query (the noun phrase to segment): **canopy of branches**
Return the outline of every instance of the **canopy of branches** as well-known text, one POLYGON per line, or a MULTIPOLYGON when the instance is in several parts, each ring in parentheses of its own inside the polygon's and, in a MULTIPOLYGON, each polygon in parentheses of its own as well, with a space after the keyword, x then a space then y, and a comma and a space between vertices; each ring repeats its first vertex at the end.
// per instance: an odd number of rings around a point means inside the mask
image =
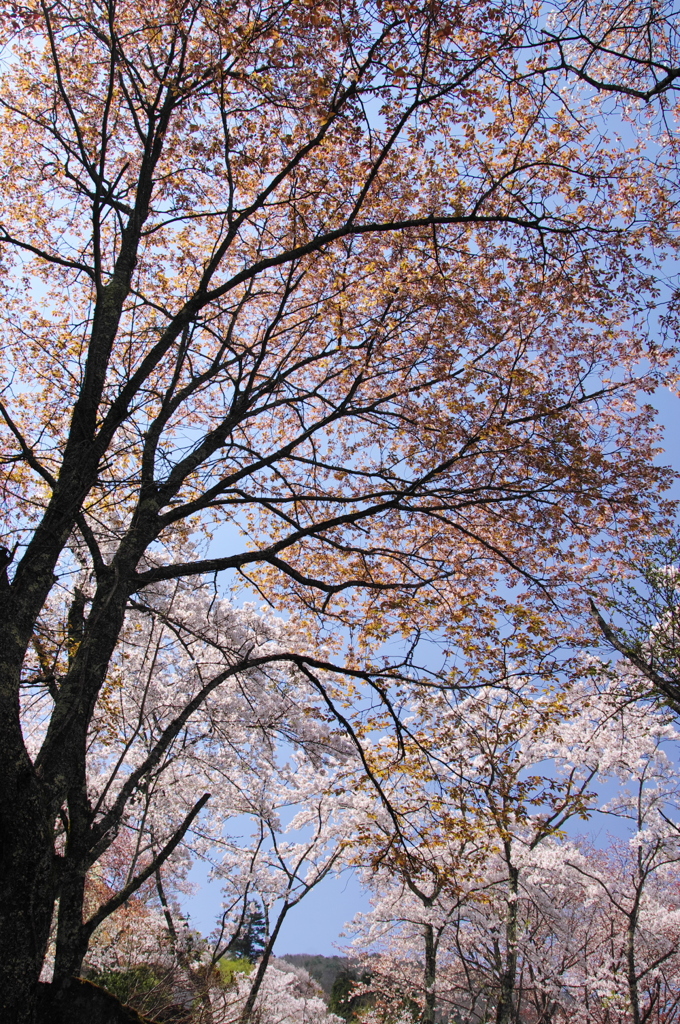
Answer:
POLYGON ((556 644, 584 643, 593 630, 584 606, 648 531, 665 528, 671 511, 662 494, 672 475, 658 464, 654 413, 644 398, 673 373, 676 303, 668 271, 675 252, 677 27, 672 6, 559 4, 306 0, 27 0, 0 12, 0 291, 1 350, 0 767, 3 776, 0 951, 0 1001, 7 1020, 35 1024, 38 981, 56 921, 55 987, 80 972, 95 929, 154 881, 162 907, 162 870, 204 821, 206 841, 220 841, 219 820, 252 810, 272 856, 272 892, 290 908, 341 856, 324 836, 339 828, 328 775, 363 776, 390 803, 368 751, 371 734, 392 729, 398 758, 406 748, 400 710, 418 703, 422 686, 471 687, 507 679, 522 663, 549 675, 556 644), (313 839, 310 846, 277 846, 286 786, 297 788, 313 839), (134 832, 127 870, 88 906, 91 878, 134 832), (443 651, 440 664, 413 671, 426 635, 443 651), (287 616, 259 613, 229 589, 239 584, 287 616))

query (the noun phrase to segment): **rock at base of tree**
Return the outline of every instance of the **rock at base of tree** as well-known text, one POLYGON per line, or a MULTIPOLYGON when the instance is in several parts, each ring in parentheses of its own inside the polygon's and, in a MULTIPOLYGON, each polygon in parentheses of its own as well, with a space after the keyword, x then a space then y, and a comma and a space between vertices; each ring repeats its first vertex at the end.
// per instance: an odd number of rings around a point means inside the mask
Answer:
POLYGON ((39 1024, 155 1024, 148 1018, 142 1016, 133 1009, 122 1004, 116 997, 97 985, 84 979, 71 978, 57 985, 41 983, 39 987, 38 1016, 39 1024))

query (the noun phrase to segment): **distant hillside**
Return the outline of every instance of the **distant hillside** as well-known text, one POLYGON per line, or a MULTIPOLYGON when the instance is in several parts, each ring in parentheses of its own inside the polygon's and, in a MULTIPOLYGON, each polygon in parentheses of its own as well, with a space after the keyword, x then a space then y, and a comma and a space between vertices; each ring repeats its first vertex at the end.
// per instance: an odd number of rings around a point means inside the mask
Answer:
POLYGON ((335 956, 327 956, 308 954, 286 954, 278 958, 296 966, 305 969, 315 981, 317 981, 324 991, 325 995, 329 998, 335 978, 350 965, 350 961, 347 957, 335 956))

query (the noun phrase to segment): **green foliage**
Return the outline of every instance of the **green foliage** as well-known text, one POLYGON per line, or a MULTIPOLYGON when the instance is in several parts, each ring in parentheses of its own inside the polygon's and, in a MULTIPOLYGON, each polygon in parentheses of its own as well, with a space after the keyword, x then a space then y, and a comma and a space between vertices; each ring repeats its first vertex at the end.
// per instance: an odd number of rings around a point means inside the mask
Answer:
POLYGON ((247 958, 237 958, 231 959, 223 958, 218 962, 217 966, 222 984, 227 987, 231 984, 234 978, 235 974, 242 974, 249 975, 253 969, 253 965, 247 958))
POLYGON ((163 979, 151 965, 143 964, 124 970, 112 970, 97 972, 89 979, 115 996, 123 1003, 132 1005, 142 997, 156 990, 163 985, 163 979))
MULTIPOLYGON (((89 973, 89 980, 115 997, 124 1005, 143 1017, 155 1021, 162 1021, 166 1024, 190 1024, 193 1018, 191 1008, 177 1003, 174 972, 158 965, 150 964, 139 964, 124 970, 108 970, 89 973)), ((93 1015, 87 1024, 94 1024, 95 1019, 93 1015)), ((114 1019, 109 1016, 105 1016, 106 1021, 114 1019)))
POLYGON ((229 944, 228 951, 233 958, 249 960, 253 964, 264 950, 266 943, 266 924, 264 916, 260 910, 254 908, 246 916, 239 930, 229 944))
POLYGON ((372 976, 365 972, 360 975, 353 969, 346 967, 343 971, 336 977, 331 990, 328 1007, 330 1011, 350 1022, 358 1020, 363 1010, 369 1009, 373 1006, 374 998, 370 992, 355 993, 358 987, 362 987, 370 982, 372 976))

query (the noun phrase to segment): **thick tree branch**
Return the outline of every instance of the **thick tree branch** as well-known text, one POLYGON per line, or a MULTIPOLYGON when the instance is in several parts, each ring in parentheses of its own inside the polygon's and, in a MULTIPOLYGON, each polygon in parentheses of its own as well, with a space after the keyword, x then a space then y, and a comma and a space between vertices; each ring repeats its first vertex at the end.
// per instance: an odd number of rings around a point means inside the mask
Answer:
POLYGON ((99 908, 96 912, 83 926, 84 935, 89 938, 99 924, 125 903, 144 882, 154 874, 177 847, 195 819, 210 798, 211 793, 204 793, 184 819, 180 826, 169 841, 153 858, 146 868, 131 879, 123 889, 99 908))

